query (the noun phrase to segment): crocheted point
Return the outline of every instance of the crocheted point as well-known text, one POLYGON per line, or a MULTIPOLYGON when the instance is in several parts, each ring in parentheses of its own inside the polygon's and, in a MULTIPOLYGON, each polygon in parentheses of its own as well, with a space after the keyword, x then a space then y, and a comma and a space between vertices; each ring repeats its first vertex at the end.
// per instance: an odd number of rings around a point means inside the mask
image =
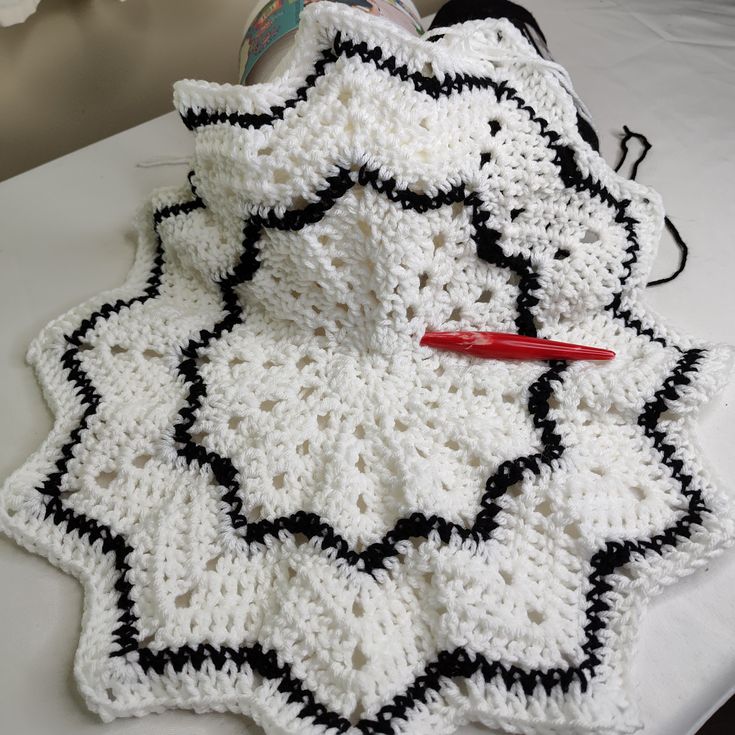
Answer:
POLYGON ((693 413, 722 384, 730 356, 657 325, 639 301, 661 225, 660 201, 649 190, 617 177, 577 135, 573 101, 549 71, 527 62, 530 48, 509 23, 475 22, 434 42, 412 40, 348 8, 320 4, 306 9, 292 75, 253 89, 186 83, 177 89, 180 110, 197 137, 194 169, 184 189, 158 193, 147 211, 136 265, 126 285, 72 311, 46 328, 29 353, 58 420, 50 438, 0 493, 0 523, 7 533, 85 581, 86 618, 75 669, 84 699, 106 719, 174 707, 243 712, 272 733, 448 733, 471 720, 537 733, 628 732, 637 724, 626 684, 639 612, 652 593, 713 555, 733 535, 727 503, 705 478, 689 438, 693 413), (427 329, 506 331, 612 348, 618 357, 606 364, 495 362, 418 346, 427 329), (520 63, 494 63, 477 53, 478 34, 520 63))

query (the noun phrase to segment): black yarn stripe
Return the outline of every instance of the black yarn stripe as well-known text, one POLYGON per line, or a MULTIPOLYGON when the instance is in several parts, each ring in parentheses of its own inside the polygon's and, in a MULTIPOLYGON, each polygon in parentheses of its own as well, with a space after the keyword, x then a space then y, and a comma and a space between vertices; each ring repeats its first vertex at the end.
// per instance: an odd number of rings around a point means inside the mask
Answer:
POLYGON ((246 664, 266 679, 281 678, 278 690, 289 693, 288 703, 301 702, 300 718, 313 718, 314 723, 343 733, 350 727, 349 722, 317 702, 313 693, 299 680, 291 676, 288 664, 278 665, 276 652, 264 650, 260 644, 234 649, 226 647, 218 648, 205 644, 195 647, 155 651, 139 645, 138 621, 131 596, 132 586, 127 577, 132 570, 127 558, 134 551, 122 534, 115 533, 110 527, 65 505, 61 493, 61 483, 83 432, 96 412, 102 399, 83 367, 79 355, 87 337, 99 322, 136 304, 156 298, 160 293, 164 263, 163 245, 158 230, 160 223, 169 217, 189 213, 204 206, 203 201, 196 195, 193 200, 164 207, 155 211, 153 217, 156 245, 151 271, 142 294, 131 299, 105 304, 82 321, 72 333, 64 337, 69 347, 62 356, 61 362, 85 409, 79 423, 61 449, 55 472, 48 475, 37 491, 44 496, 44 517, 51 520, 68 534, 73 533, 93 546, 99 542, 99 550, 104 554, 111 554, 117 575, 114 587, 117 594, 117 625, 111 633, 115 647, 110 654, 111 658, 134 654, 145 672, 152 670, 162 673, 169 664, 179 672, 185 663, 199 669, 207 659, 218 669, 224 668, 231 662, 238 667, 246 664))
MULTIPOLYGON (((472 676, 479 671, 486 682, 500 679, 508 690, 519 689, 528 697, 540 686, 549 694, 558 686, 564 693, 576 681, 585 692, 601 661, 597 652, 604 646, 599 633, 605 628, 605 615, 612 608, 604 596, 613 589, 607 578, 637 555, 662 554, 666 546, 675 547, 680 538, 689 538, 692 526, 701 525, 703 513, 708 512, 700 490, 692 487, 693 478, 684 471, 683 463, 675 457, 675 449, 658 425, 662 415, 680 396, 678 388, 688 385, 705 351, 696 349, 684 353, 672 373, 644 407, 638 422, 681 489, 682 495, 688 499, 688 508, 671 527, 650 538, 636 541, 609 542, 592 557, 586 610, 585 641, 581 647, 586 656, 580 666, 530 670, 489 660, 481 654, 472 653, 461 647, 440 652, 408 688, 380 710, 374 719, 363 719, 355 725, 365 735, 395 735, 394 720, 407 720, 410 712, 419 703, 426 703, 431 693, 439 691, 448 679, 472 676)), ((191 665, 198 671, 209 661, 218 670, 234 664, 238 669, 247 664, 268 679, 280 678, 279 692, 289 692, 289 702, 306 701, 301 717, 313 717, 315 722, 341 733, 351 728, 349 721, 317 702, 312 694, 292 674, 288 664, 280 664, 275 651, 264 651, 259 644, 236 649, 202 644, 158 651, 139 648, 139 663, 146 670, 164 674, 168 665, 178 672, 191 665)), ((551 394, 547 383, 539 392, 551 394)), ((551 370, 564 367, 560 364, 551 370)))
POLYGON ((476 89, 487 89, 495 86, 496 82, 488 78, 464 74, 446 75, 441 82, 433 77, 427 77, 419 72, 410 72, 407 65, 401 64, 392 56, 383 57, 383 51, 379 46, 369 47, 366 42, 355 42, 349 39, 342 40, 342 34, 338 31, 335 36, 332 47, 323 49, 314 67, 314 71, 306 77, 302 86, 298 88, 294 96, 280 105, 272 107, 265 113, 247 113, 216 110, 187 108, 181 115, 184 124, 191 130, 211 125, 223 123, 245 128, 262 128, 283 119, 286 110, 294 108, 297 104, 306 100, 310 89, 314 87, 319 78, 325 76, 328 66, 336 62, 340 57, 351 58, 357 57, 364 62, 374 64, 376 68, 402 80, 412 83, 416 91, 424 93, 435 99, 457 92, 476 89))
POLYGON ((709 511, 703 499, 701 489, 693 488, 693 477, 685 472, 683 462, 675 457, 676 449, 658 425, 662 414, 680 397, 679 388, 691 382, 690 374, 695 373, 706 350, 693 349, 683 353, 675 368, 651 400, 646 403, 637 421, 661 457, 661 463, 668 468, 673 479, 678 482, 683 496, 689 500, 687 509, 672 526, 648 539, 617 541, 610 541, 590 559, 592 570, 588 579, 590 587, 586 597, 589 604, 586 609, 585 642, 581 646, 586 658, 576 667, 528 670, 488 660, 481 654, 473 654, 462 648, 442 652, 406 690, 381 709, 374 720, 362 720, 357 726, 364 735, 395 735, 394 720, 408 720, 408 713, 419 703, 425 703, 430 693, 439 691, 447 679, 472 676, 479 671, 487 683, 499 677, 509 691, 516 687, 530 697, 540 685, 549 694, 558 686, 566 693, 573 682, 579 682, 582 692, 586 690, 601 660, 597 652, 604 646, 599 634, 605 627, 605 614, 611 610, 611 605, 604 596, 613 589, 607 577, 638 556, 642 557, 650 553, 661 555, 666 547, 675 547, 680 539, 690 538, 692 526, 702 525, 702 516, 709 511))
POLYGON ((479 257, 487 262, 509 270, 518 276, 518 294, 516 298, 517 315, 515 321, 516 328, 519 334, 530 336, 537 336, 537 328, 531 309, 539 303, 539 298, 533 294, 541 285, 529 259, 519 255, 507 255, 500 246, 501 232, 488 226, 490 214, 485 208, 479 195, 475 192, 468 192, 465 183, 454 185, 446 190, 441 190, 434 196, 397 188, 394 178, 381 179, 377 170, 371 170, 363 166, 358 171, 358 183, 363 186, 370 186, 392 201, 400 203, 403 208, 422 213, 447 205, 461 203, 470 210, 470 221, 474 232, 473 237, 479 257))
POLYGON ((627 213, 630 200, 615 198, 602 183, 580 171, 572 148, 558 142, 561 136, 549 127, 548 121, 538 116, 533 108, 505 81, 498 82, 488 77, 460 73, 445 75, 442 80, 425 76, 419 72, 409 72, 407 65, 401 64, 392 56, 385 57, 380 46, 370 47, 365 43, 342 38, 341 32, 336 32, 332 48, 323 50, 315 65, 314 72, 306 77, 304 85, 297 90, 296 95, 282 105, 271 108, 270 112, 257 114, 188 109, 181 117, 190 129, 225 122, 239 127, 258 128, 271 124, 283 118, 284 111, 307 99, 308 91, 325 74, 328 65, 337 61, 339 57, 358 58, 365 63, 373 64, 376 68, 413 85, 415 90, 434 99, 466 91, 491 89, 499 102, 504 98, 515 103, 518 109, 527 113, 531 121, 537 124, 552 153, 564 185, 579 192, 585 192, 613 209, 616 222, 624 228, 628 244, 619 291, 615 293, 606 308, 618 319, 638 334, 666 346, 666 339, 652 328, 644 326, 640 318, 622 303, 623 289, 638 259, 640 246, 635 229, 638 221, 627 213))
POLYGON ((152 268, 142 294, 127 300, 119 299, 112 303, 105 304, 81 322, 75 330, 64 338, 68 346, 61 359, 61 363, 84 408, 79 424, 70 434, 68 441, 61 447, 59 459, 55 463, 56 470, 47 476, 43 483, 36 489, 44 496, 45 518, 50 518, 67 533, 74 532, 81 539, 87 539, 91 546, 100 541, 103 554, 112 554, 119 575, 114 588, 118 592, 119 624, 112 634, 119 646, 114 655, 120 655, 136 648, 135 639, 138 633, 130 592, 133 587, 126 577, 130 569, 127 559, 132 550, 123 537, 96 520, 65 506, 61 494, 61 483, 68 470, 68 464, 74 455, 74 451, 100 404, 101 398, 82 365, 79 353, 87 336, 99 322, 134 305, 158 297, 160 290, 164 261, 162 244, 156 228, 165 218, 192 211, 204 205, 198 197, 191 201, 164 207, 154 212, 153 217, 157 239, 152 268))
POLYGON ((183 350, 178 370, 188 386, 186 404, 180 411, 173 435, 177 451, 190 465, 210 468, 215 480, 225 491, 222 497, 228 507, 227 515, 234 530, 248 543, 263 543, 268 536, 279 538, 281 531, 321 539, 321 549, 334 551, 338 557, 360 570, 371 574, 384 567, 385 560, 399 555, 398 544, 410 538, 427 538, 434 531, 445 544, 454 536, 477 542, 486 540, 497 526, 495 519, 500 509, 495 501, 512 485, 520 481, 528 471, 538 475, 542 466, 561 456, 563 449, 553 421, 547 419, 553 382, 560 382, 565 363, 556 363, 529 388, 528 406, 534 425, 540 432, 542 451, 503 462, 487 481, 480 503, 481 509, 469 528, 435 515, 428 516, 417 512, 398 520, 394 527, 379 540, 360 552, 355 551, 346 539, 317 514, 300 510, 291 515, 251 522, 243 512, 237 470, 231 460, 195 442, 191 431, 208 388, 197 369, 199 352, 243 322, 243 313, 235 291, 236 287, 252 278, 258 267, 258 243, 264 229, 295 231, 319 221, 355 183, 371 187, 404 208, 422 213, 443 206, 461 202, 470 207, 479 257, 512 270, 520 276, 517 327, 521 333, 535 335, 536 329, 530 308, 539 301, 531 292, 539 285, 530 263, 520 256, 506 256, 498 244, 500 233, 487 227, 489 213, 483 210, 477 193, 466 194, 464 184, 458 184, 433 196, 398 188, 394 179, 382 180, 378 172, 362 166, 356 175, 350 169, 339 168, 336 175, 327 179, 327 187, 317 192, 318 200, 301 209, 290 210, 278 216, 273 210, 251 216, 244 227, 241 257, 233 271, 218 282, 225 316, 210 329, 201 330, 197 340, 191 340, 183 350))
POLYGON ((337 58, 332 49, 324 49, 314 66, 314 72, 306 77, 304 85, 298 89, 293 97, 285 101, 283 105, 271 107, 268 113, 249 113, 218 111, 212 111, 205 109, 197 111, 189 107, 181 116, 184 123, 188 129, 192 130, 212 124, 225 123, 247 128, 258 128, 272 124, 276 121, 282 119, 286 110, 294 108, 298 103, 306 100, 308 90, 315 85, 318 79, 324 75, 328 65, 335 62, 337 58))
POLYGON ((195 647, 157 651, 139 645, 138 621, 131 596, 132 584, 127 580, 131 568, 127 557, 134 551, 124 537, 98 521, 63 505, 60 485, 81 436, 102 400, 83 368, 78 354, 86 337, 98 322, 131 306, 157 297, 160 292, 164 262, 163 246, 157 229, 161 222, 169 217, 189 213, 205 205, 197 195, 194 200, 164 207, 154 212, 153 219, 156 236, 156 249, 151 272, 142 295, 104 305, 81 323, 77 329, 65 338, 70 347, 62 357, 62 364, 86 407, 79 424, 61 450, 61 457, 56 463, 57 471, 48 476, 38 491, 45 496, 45 519, 50 518, 67 533, 74 533, 92 546, 101 540, 100 549, 104 554, 112 554, 117 576, 114 586, 117 596, 117 627, 111 632, 116 649, 110 652, 111 658, 135 654, 140 665, 147 672, 152 670, 162 673, 169 664, 178 672, 185 662, 198 670, 207 659, 218 669, 225 668, 230 661, 238 668, 246 664, 266 679, 281 678, 277 691, 289 693, 288 703, 301 702, 303 706, 298 715, 303 718, 313 718, 314 723, 344 733, 350 726, 349 722, 316 701, 314 694, 299 680, 291 676, 288 664, 278 665, 276 652, 264 650, 259 643, 238 649, 218 648, 205 644, 195 647))
POLYGON ((225 646, 215 646, 204 643, 194 646, 184 646, 175 649, 169 648, 158 650, 142 647, 138 649, 138 663, 145 673, 154 672, 159 675, 164 675, 169 667, 179 674, 186 667, 191 667, 197 671, 211 667, 218 671, 234 666, 238 671, 247 665, 266 680, 280 680, 277 691, 288 695, 287 704, 298 702, 304 705, 297 715, 302 718, 313 718, 313 723, 344 734, 352 724, 345 718, 330 710, 324 705, 318 702, 313 692, 306 687, 302 681, 293 675, 289 664, 280 662, 276 651, 264 649, 260 643, 236 648, 225 646))
MULTIPOLYGON (((708 512, 700 490, 692 488, 693 478, 684 472, 683 463, 675 457, 675 448, 658 426, 661 415, 679 396, 678 388, 690 382, 690 374, 696 371, 705 350, 691 350, 683 354, 672 374, 645 406, 638 422, 681 487, 683 495, 689 499, 688 509, 673 526, 653 537, 635 542, 610 542, 593 556, 588 599, 585 651, 588 658, 577 668, 528 671, 488 661, 461 648, 440 653, 406 692, 381 710, 375 720, 362 720, 357 727, 364 733, 393 733, 392 720, 405 717, 417 702, 425 702, 430 691, 438 691, 445 677, 469 676, 481 669, 486 681, 499 676, 508 688, 520 686, 530 694, 540 683, 548 692, 558 686, 565 691, 576 678, 584 689, 600 660, 595 653, 602 645, 598 633, 605 627, 604 614, 610 607, 603 597, 611 589, 605 578, 637 554, 661 553, 666 546, 675 546, 680 538, 689 538, 691 526, 702 524, 702 513, 708 512)), ((247 664, 267 679, 280 678, 279 691, 289 693, 289 701, 305 703, 300 714, 339 732, 347 731, 349 724, 345 719, 316 702, 313 694, 291 675, 288 665, 279 665, 276 652, 263 650, 259 644, 236 649, 206 645, 154 651, 138 645, 137 623, 129 593, 131 588, 126 578, 130 569, 126 558, 132 551, 123 537, 97 521, 65 508, 58 489, 72 451, 67 444, 57 465, 60 475, 51 475, 39 490, 46 496, 47 518, 93 544, 100 540, 102 553, 112 553, 118 576, 115 588, 118 594, 119 626, 112 632, 119 648, 110 655, 118 656, 137 651, 137 659, 145 670, 164 671, 168 664, 178 671, 189 664, 199 669, 208 660, 216 669, 247 664)), ((101 400, 83 370, 76 354, 84 338, 97 322, 133 304, 157 296, 160 288, 163 261, 160 238, 152 270, 142 297, 105 305, 83 322, 66 340, 71 346, 61 360, 87 408, 79 426, 70 437, 70 443, 76 443, 101 400)), ((553 371, 563 368, 559 362, 537 384, 537 397, 543 404, 546 393, 547 410, 553 371)), ((155 221, 203 205, 192 202, 159 211, 155 221)), ((544 410, 534 412, 536 426, 547 432, 553 432, 553 422, 546 423, 544 410)))

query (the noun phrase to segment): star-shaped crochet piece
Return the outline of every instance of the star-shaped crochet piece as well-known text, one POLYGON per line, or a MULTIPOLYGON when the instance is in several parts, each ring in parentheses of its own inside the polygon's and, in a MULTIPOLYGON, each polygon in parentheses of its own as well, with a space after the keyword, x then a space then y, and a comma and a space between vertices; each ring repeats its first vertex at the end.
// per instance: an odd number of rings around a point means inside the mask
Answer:
POLYGON ((731 350, 684 337, 661 323, 642 302, 645 283, 662 229, 663 207, 654 191, 616 175, 577 132, 575 106, 564 74, 541 59, 508 21, 471 21, 422 39, 342 5, 321 2, 304 10, 289 73, 267 84, 245 87, 185 81, 176 85, 176 105, 195 138, 193 170, 181 187, 156 192, 139 217, 139 250, 126 285, 71 310, 45 328, 28 353, 57 420, 48 441, 7 482, 0 496, 0 525, 6 533, 83 581, 86 609, 74 673, 86 702, 105 719, 178 707, 244 713, 273 733, 447 734, 469 721, 527 733, 627 733, 638 725, 629 679, 639 613, 656 590, 700 565, 729 542, 733 532, 730 508, 707 478, 691 436, 698 409, 724 384, 731 350), (503 331, 611 348, 618 356, 607 364, 486 360, 418 345, 425 330, 503 331))

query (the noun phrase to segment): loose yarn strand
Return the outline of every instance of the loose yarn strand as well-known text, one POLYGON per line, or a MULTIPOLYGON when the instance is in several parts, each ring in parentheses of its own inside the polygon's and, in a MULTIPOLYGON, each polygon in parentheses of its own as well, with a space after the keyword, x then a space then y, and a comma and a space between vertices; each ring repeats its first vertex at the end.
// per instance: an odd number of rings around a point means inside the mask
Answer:
MULTIPOLYGON (((635 139, 639 140, 643 147, 641 152, 633 163, 631 169, 630 180, 636 180, 639 167, 653 146, 646 136, 640 133, 632 131, 625 124, 623 127, 624 135, 621 141, 621 156, 614 170, 618 173, 626 161, 629 152, 628 141, 635 139)), ((684 270, 688 260, 689 248, 671 219, 666 214, 664 220, 667 230, 671 235, 680 251, 680 257, 679 264, 676 270, 668 276, 647 282, 647 287, 658 286, 675 280, 684 270)))
POLYGON ((138 168, 151 168, 165 166, 191 165, 191 156, 178 156, 164 155, 136 162, 135 166, 138 168))
POLYGON ((665 277, 648 282, 647 287, 661 285, 667 283, 676 279, 684 270, 688 261, 689 249, 678 230, 669 217, 665 214, 665 225, 680 250, 680 258, 679 265, 675 271, 670 275, 665 277))
POLYGON ((639 166, 647 156, 648 152, 652 149, 652 145, 645 135, 632 131, 625 124, 623 127, 624 135, 621 141, 621 157, 615 168, 615 172, 619 172, 626 160, 629 152, 628 141, 635 138, 640 141, 643 147, 641 152, 633 164, 631 169, 631 173, 629 177, 632 180, 636 180, 639 166))

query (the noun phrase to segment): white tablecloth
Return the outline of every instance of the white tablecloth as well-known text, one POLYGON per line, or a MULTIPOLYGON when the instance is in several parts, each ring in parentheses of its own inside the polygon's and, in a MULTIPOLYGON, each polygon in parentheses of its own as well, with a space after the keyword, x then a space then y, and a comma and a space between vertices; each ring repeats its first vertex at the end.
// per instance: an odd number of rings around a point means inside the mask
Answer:
MULTIPOLYGON (((735 243, 730 215, 735 207, 735 134, 735 6, 725 1, 659 0, 533 0, 527 4, 542 25, 554 56, 569 69, 578 91, 593 113, 608 160, 617 157, 617 134, 623 123, 648 135, 654 146, 638 177, 662 193, 668 209, 692 249, 689 267, 676 282, 649 291, 651 304, 678 327, 712 340, 733 342, 735 243)), ((47 321, 90 296, 122 282, 134 254, 128 232, 134 210, 153 187, 180 181, 184 168, 137 168, 134 163, 164 154, 185 156, 192 149, 189 134, 171 113, 0 184, 0 323, 4 347, 0 360, 0 476, 7 476, 44 438, 52 423, 32 374, 22 361, 28 344, 47 321)), ((82 598, 77 582, 0 537, 0 732, 16 735, 107 735, 260 733, 258 728, 233 715, 195 715, 177 712, 103 725, 81 702, 72 679, 73 656, 78 637, 82 598)), ((735 680, 735 550, 662 594, 642 622, 634 672, 646 735, 684 735, 692 733, 710 711, 733 691, 735 680)), ((734 385, 707 410, 699 431, 703 450, 726 485, 735 473, 734 385)), ((677 264, 674 244, 665 237, 655 274, 667 274, 677 264)), ((463 735, 482 732, 480 728, 466 727, 463 735)))

